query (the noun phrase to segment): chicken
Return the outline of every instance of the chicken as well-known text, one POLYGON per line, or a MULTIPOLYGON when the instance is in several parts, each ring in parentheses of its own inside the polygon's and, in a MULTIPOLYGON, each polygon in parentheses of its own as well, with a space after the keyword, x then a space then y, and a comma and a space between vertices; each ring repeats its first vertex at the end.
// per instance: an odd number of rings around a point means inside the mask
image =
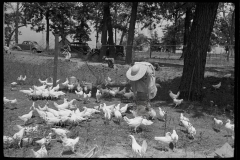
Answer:
POLYGON ((10 100, 11 105, 12 104, 16 104, 17 103, 17 99, 13 99, 15 100, 10 100))
POLYGON ((143 157, 143 156, 146 152, 147 148, 147 144, 145 139, 143 142, 141 147, 137 142, 136 141, 136 140, 133 135, 128 135, 131 137, 132 141, 132 149, 134 153, 142 157, 143 157))
POLYGON ((69 92, 71 91, 72 92, 74 88, 74 84, 67 84, 69 92))
POLYGON ((74 101, 75 103, 76 99, 72 99, 72 100, 68 102, 69 108, 74 108, 75 106, 73 104, 74 101))
POLYGON ((66 78, 66 81, 61 84, 64 86, 68 86, 69 82, 68 78, 66 78))
POLYGON ((113 107, 116 108, 118 110, 120 110, 120 103, 117 105, 113 107))
POLYGON ((134 93, 131 91, 127 93, 124 93, 123 95, 125 98, 129 99, 134 97, 134 93))
POLYGON ((220 88, 221 86, 221 82, 220 82, 216 85, 212 85, 215 89, 215 90, 220 88))
POLYGON ((12 82, 11 85, 12 87, 16 87, 17 83, 16 82, 12 82))
POLYGON ((171 89, 170 91, 169 89, 169 96, 173 99, 177 99, 179 97, 180 93, 180 91, 177 92, 177 94, 172 93, 171 89))
POLYGON ((136 117, 132 119, 130 119, 125 116, 123 117, 125 118, 123 118, 130 127, 134 127, 135 133, 138 126, 139 127, 141 124, 143 120, 143 118, 139 116, 140 117, 136 117))
POLYGON ((184 117, 182 112, 180 115, 180 120, 184 120, 190 122, 189 119, 189 118, 184 117))
POLYGON ((154 123, 153 122, 144 118, 142 121, 142 124, 146 125, 150 125, 154 123))
POLYGON ((10 103, 12 101, 10 100, 5 97, 2 99, 4 100, 4 104, 10 103))
POLYGON ((167 132, 164 137, 154 137, 154 139, 162 143, 162 144, 166 144, 169 145, 169 143, 173 142, 173 138, 171 137, 171 133, 169 132, 167 132))
POLYGON ((79 83, 78 82, 77 89, 78 93, 79 92, 83 90, 79 83))
POLYGON ((109 122, 111 119, 111 114, 112 112, 110 108, 104 107, 103 106, 103 110, 105 119, 106 120, 109 122))
POLYGON ((109 94, 114 97, 115 97, 118 92, 118 90, 109 90, 109 94))
POLYGON ((22 76, 21 74, 17 79, 19 81, 21 81, 23 77, 22 76))
POLYGON ((48 125, 60 124, 58 123, 62 120, 60 118, 54 117, 47 117, 46 116, 45 121, 48 125))
POLYGON ((42 109, 38 104, 38 109, 42 111, 47 111, 48 105, 48 101, 42 109))
POLYGON ((66 57, 65 55, 65 60, 70 61, 71 55, 70 51, 69 53, 68 51, 66 57))
POLYGON ((59 84, 51 89, 54 91, 58 91, 60 87, 59 84))
POLYGON ((64 136, 60 136, 61 139, 63 143, 62 144, 64 148, 70 148, 73 153, 74 151, 75 145, 78 143, 79 139, 79 137, 74 138, 76 139, 67 138, 66 135, 62 135, 64 136))
POLYGON ((68 102, 65 102, 59 105, 55 102, 53 103, 54 105, 58 110, 67 109, 69 105, 68 102))
POLYGON ((231 77, 231 73, 225 75, 222 77, 229 78, 231 77))
POLYGON ((102 104, 100 104, 100 109, 108 108, 111 112, 112 114, 115 104, 114 104, 107 106, 104 102, 102 107, 102 104))
POLYGON ((91 99, 91 92, 90 90, 88 94, 87 95, 86 93, 87 97, 88 102, 90 97, 91 99))
POLYGON ((32 109, 29 113, 21 116, 18 116, 20 119, 24 121, 25 124, 32 116, 33 111, 32 109))
POLYGON ((34 108, 38 113, 40 118, 41 117, 43 119, 47 118, 46 117, 46 113, 43 111, 39 110, 39 109, 34 107, 34 108))
POLYGON ((173 101, 175 105, 175 107, 174 108, 180 105, 183 101, 183 99, 173 99, 173 101))
POLYGON ((223 125, 223 124, 222 120, 217 120, 219 119, 214 118, 214 124, 217 125, 223 125))
POLYGON ((66 129, 56 128, 51 128, 51 130, 53 130, 55 134, 57 134, 59 136, 66 136, 67 133, 70 133, 70 131, 66 129))
POLYGON ((227 132, 229 135, 229 131, 232 132, 234 132, 234 124, 229 124, 231 123, 230 119, 227 119, 225 126, 226 130, 227 128, 227 132))
POLYGON ((153 119, 155 119, 156 115, 156 111, 152 108, 150 108, 149 112, 148 112, 150 117, 153 119))
POLYGON ((190 122, 184 120, 180 120, 180 121, 187 130, 190 126, 192 126, 190 122))
POLYGON ((39 78, 40 79, 38 79, 41 84, 46 84, 47 83, 47 79, 44 81, 39 78))
POLYGON ((52 113, 47 111, 45 111, 46 115, 46 117, 51 118, 57 118, 59 117, 54 117, 56 116, 52 113))
POLYGON ((194 137, 196 134, 196 129, 190 124, 188 128, 187 129, 189 134, 194 138, 194 137))
POLYGON ((16 140, 20 141, 18 143, 18 144, 20 148, 21 141, 25 132, 25 128, 23 128, 18 131, 18 132, 13 135, 13 139, 16 140))
POLYGON ((82 90, 78 92, 75 90, 75 92, 80 99, 83 97, 83 91, 82 90))
POLYGON ((96 102, 99 102, 100 97, 101 99, 102 92, 101 94, 100 90, 97 89, 96 96, 96 102))
POLYGON ((46 144, 47 145, 50 143, 51 139, 51 137, 52 133, 50 132, 48 136, 36 141, 35 142, 41 145, 41 146, 46 144))
POLYGON ((118 121, 120 125, 121 118, 122 120, 122 115, 119 110, 115 107, 114 110, 114 115, 118 121))
POLYGON ((175 146, 176 148, 176 144, 178 140, 178 136, 175 129, 174 131, 173 129, 173 133, 171 135, 171 139, 172 137, 174 144, 175 142, 175 146))
POLYGON ((162 108, 158 107, 159 108, 159 112, 160 118, 164 118, 164 117, 166 113, 166 112, 161 109, 162 108))
POLYGON ((100 111, 96 109, 92 108, 88 108, 84 106, 83 108, 86 109, 86 112, 90 112, 91 114, 95 113, 99 113, 100 111))
POLYGON ((27 77, 26 78, 26 74, 25 77, 22 78, 22 81, 25 81, 27 77))
POLYGON ((72 111, 67 109, 63 109, 58 111, 59 116, 71 116, 72 111))
POLYGON ((125 86, 122 90, 117 93, 118 94, 122 95, 126 93, 126 88, 125 86))
POLYGON ((31 149, 33 153, 36 158, 40 158, 47 157, 47 151, 45 145, 42 145, 40 149, 37 151, 36 152, 32 149, 31 149))
POLYGON ((129 105, 127 103, 126 105, 120 108, 120 111, 121 113, 125 113, 127 110, 129 105))

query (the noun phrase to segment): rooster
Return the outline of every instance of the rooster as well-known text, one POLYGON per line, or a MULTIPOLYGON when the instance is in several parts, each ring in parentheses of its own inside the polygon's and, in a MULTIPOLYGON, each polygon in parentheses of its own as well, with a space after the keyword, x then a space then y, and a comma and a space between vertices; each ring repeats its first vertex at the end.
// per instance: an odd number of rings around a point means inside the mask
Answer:
POLYGON ((180 91, 177 92, 177 94, 172 93, 171 89, 170 91, 169 89, 169 96, 173 99, 177 99, 179 97, 180 93, 180 91))
POLYGON ((137 126, 138 128, 141 124, 143 120, 143 118, 139 116, 140 117, 136 117, 132 119, 130 119, 125 116, 123 117, 125 118, 123 118, 130 127, 134 127, 135 133, 136 133, 137 126))
POLYGON ((74 151, 75 146, 78 142, 79 141, 79 137, 75 138, 76 139, 67 138, 66 135, 62 135, 64 136, 60 136, 60 140, 61 139, 63 143, 62 143, 64 148, 70 148, 72 152, 76 153, 74 151))

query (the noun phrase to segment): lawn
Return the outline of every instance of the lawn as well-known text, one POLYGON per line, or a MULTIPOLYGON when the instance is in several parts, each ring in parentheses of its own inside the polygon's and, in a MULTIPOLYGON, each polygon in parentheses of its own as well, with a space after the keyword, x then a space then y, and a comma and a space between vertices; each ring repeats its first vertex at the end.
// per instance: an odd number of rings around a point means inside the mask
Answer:
MULTIPOLYGON (((65 127, 72 132, 67 136, 71 138, 81 137, 76 147, 77 154, 65 152, 61 156, 62 144, 58 141, 53 140, 47 148, 49 157, 81 157, 93 147, 98 144, 99 150, 93 157, 116 157, 129 158, 133 156, 129 134, 133 135, 140 146, 145 139, 148 145, 145 157, 156 158, 172 158, 176 157, 191 158, 197 157, 202 158, 209 156, 213 152, 227 142, 231 145, 234 145, 234 140, 228 136, 223 125, 218 133, 213 127, 213 118, 221 119, 225 123, 228 118, 234 123, 234 119, 233 115, 234 111, 234 74, 233 61, 219 64, 219 60, 213 58, 208 61, 206 67, 204 85, 207 88, 204 90, 205 96, 203 102, 188 102, 186 99, 180 106, 175 108, 171 99, 167 92, 171 90, 176 93, 180 82, 183 68, 182 61, 176 59, 159 58, 153 54, 152 59, 145 58, 145 60, 159 62, 161 69, 155 73, 161 86, 158 90, 157 96, 151 102, 152 108, 156 111, 158 117, 158 106, 168 112, 166 122, 156 119, 153 120, 153 124, 149 126, 141 125, 137 133, 132 132, 126 122, 122 120, 120 124, 115 123, 114 118, 108 125, 104 124, 104 116, 102 113, 98 114, 94 114, 90 121, 83 122, 77 126, 69 125, 65 127), (167 132, 171 132, 174 128, 177 132, 179 138, 176 149, 172 150, 164 151, 165 146, 154 140, 154 136, 163 136, 167 132), (196 129, 197 133, 194 139, 189 139, 185 130, 179 124, 179 119, 180 113, 189 118, 191 123, 196 129), (219 90, 214 90, 212 86, 220 81, 223 83, 219 90), (226 78, 223 77, 226 73, 232 73, 232 78, 226 78), (210 101, 214 101, 214 105, 210 107, 210 101), (192 109, 187 109, 192 105, 192 109), (228 110, 224 113, 224 108, 228 110)), ((8 104, 4 105, 4 135, 11 136, 18 131, 15 126, 24 124, 18 117, 29 112, 33 101, 26 98, 24 94, 19 92, 20 89, 27 89, 33 85, 40 86, 39 78, 43 80, 53 75, 53 57, 48 57, 17 53, 9 55, 4 54, 4 96, 10 99, 17 99, 18 103, 14 106, 8 104), (10 83, 14 82, 21 74, 27 76, 25 85, 18 85, 16 91, 10 91, 10 83)), ((129 66, 125 65, 116 64, 114 69, 108 68, 106 64, 88 62, 88 65, 84 62, 80 60, 71 60, 71 62, 67 62, 62 59, 58 61, 58 68, 57 79, 60 79, 60 83, 63 83, 67 77, 74 76, 82 81, 96 83, 97 77, 101 77, 102 80, 108 76, 117 81, 123 81, 126 79, 125 74, 129 66)), ((34 156, 30 149, 38 150, 40 147, 37 143, 32 143, 19 148, 15 146, 13 147, 4 149, 4 156, 9 157, 32 157, 34 156)), ((30 126, 38 123, 40 127, 38 133, 30 135, 34 140, 42 138, 50 133, 50 128, 43 123, 39 117, 35 110, 29 124, 30 126)), ((77 106, 82 112, 83 106, 92 107, 99 105, 93 95, 89 103, 85 104, 81 101, 76 101, 77 106)), ((107 99, 102 98, 100 103, 113 104, 121 103, 121 107, 125 105, 119 97, 107 99)), ((66 92, 66 97, 70 100, 78 98, 75 93, 66 92)), ((36 106, 40 105, 42 107, 46 104, 47 100, 36 100, 36 106)), ((55 109, 53 101, 49 101, 49 107, 55 109)), ((54 102, 59 104, 63 103, 63 98, 54 102)), ((125 114, 129 118, 133 118, 132 114, 129 112, 125 114)), ((138 59, 142 59, 141 55, 137 55, 138 59)))

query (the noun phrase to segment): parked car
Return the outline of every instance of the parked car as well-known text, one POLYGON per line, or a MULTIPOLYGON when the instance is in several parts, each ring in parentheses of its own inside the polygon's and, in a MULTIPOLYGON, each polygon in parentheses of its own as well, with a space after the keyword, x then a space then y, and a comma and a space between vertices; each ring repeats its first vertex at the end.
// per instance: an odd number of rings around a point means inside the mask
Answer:
POLYGON ((88 45, 87 43, 74 42, 70 43, 70 45, 71 51, 78 53, 83 53, 85 55, 91 51, 91 49, 88 45))
MULTIPOLYGON (((120 45, 115 45, 116 57, 117 59, 122 58, 125 56, 124 50, 124 46, 120 45)), ((98 58, 94 56, 99 56, 100 54, 100 49, 92 49, 91 54, 91 56, 96 58, 98 58)), ((109 47, 108 45, 106 52, 106 55, 108 58, 109 54, 109 47)))
POLYGON ((41 53, 43 50, 39 44, 38 46, 38 43, 34 41, 23 41, 22 44, 17 44, 17 45, 13 47, 13 49, 18 48, 20 47, 22 51, 23 50, 29 50, 33 52, 33 53, 37 53, 35 52, 41 53))

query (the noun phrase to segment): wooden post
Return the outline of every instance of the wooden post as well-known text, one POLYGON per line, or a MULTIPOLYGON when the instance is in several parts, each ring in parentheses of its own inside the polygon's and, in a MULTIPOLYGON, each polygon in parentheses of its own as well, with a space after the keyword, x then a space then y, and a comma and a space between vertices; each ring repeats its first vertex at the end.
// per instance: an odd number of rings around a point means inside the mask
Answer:
POLYGON ((150 59, 151 57, 151 40, 150 43, 150 50, 149 48, 150 54, 150 59))
POLYGON ((56 86, 57 74, 58 58, 59 50, 59 35, 57 34, 55 34, 55 50, 54 63, 53 78, 53 87, 55 87, 56 86))

